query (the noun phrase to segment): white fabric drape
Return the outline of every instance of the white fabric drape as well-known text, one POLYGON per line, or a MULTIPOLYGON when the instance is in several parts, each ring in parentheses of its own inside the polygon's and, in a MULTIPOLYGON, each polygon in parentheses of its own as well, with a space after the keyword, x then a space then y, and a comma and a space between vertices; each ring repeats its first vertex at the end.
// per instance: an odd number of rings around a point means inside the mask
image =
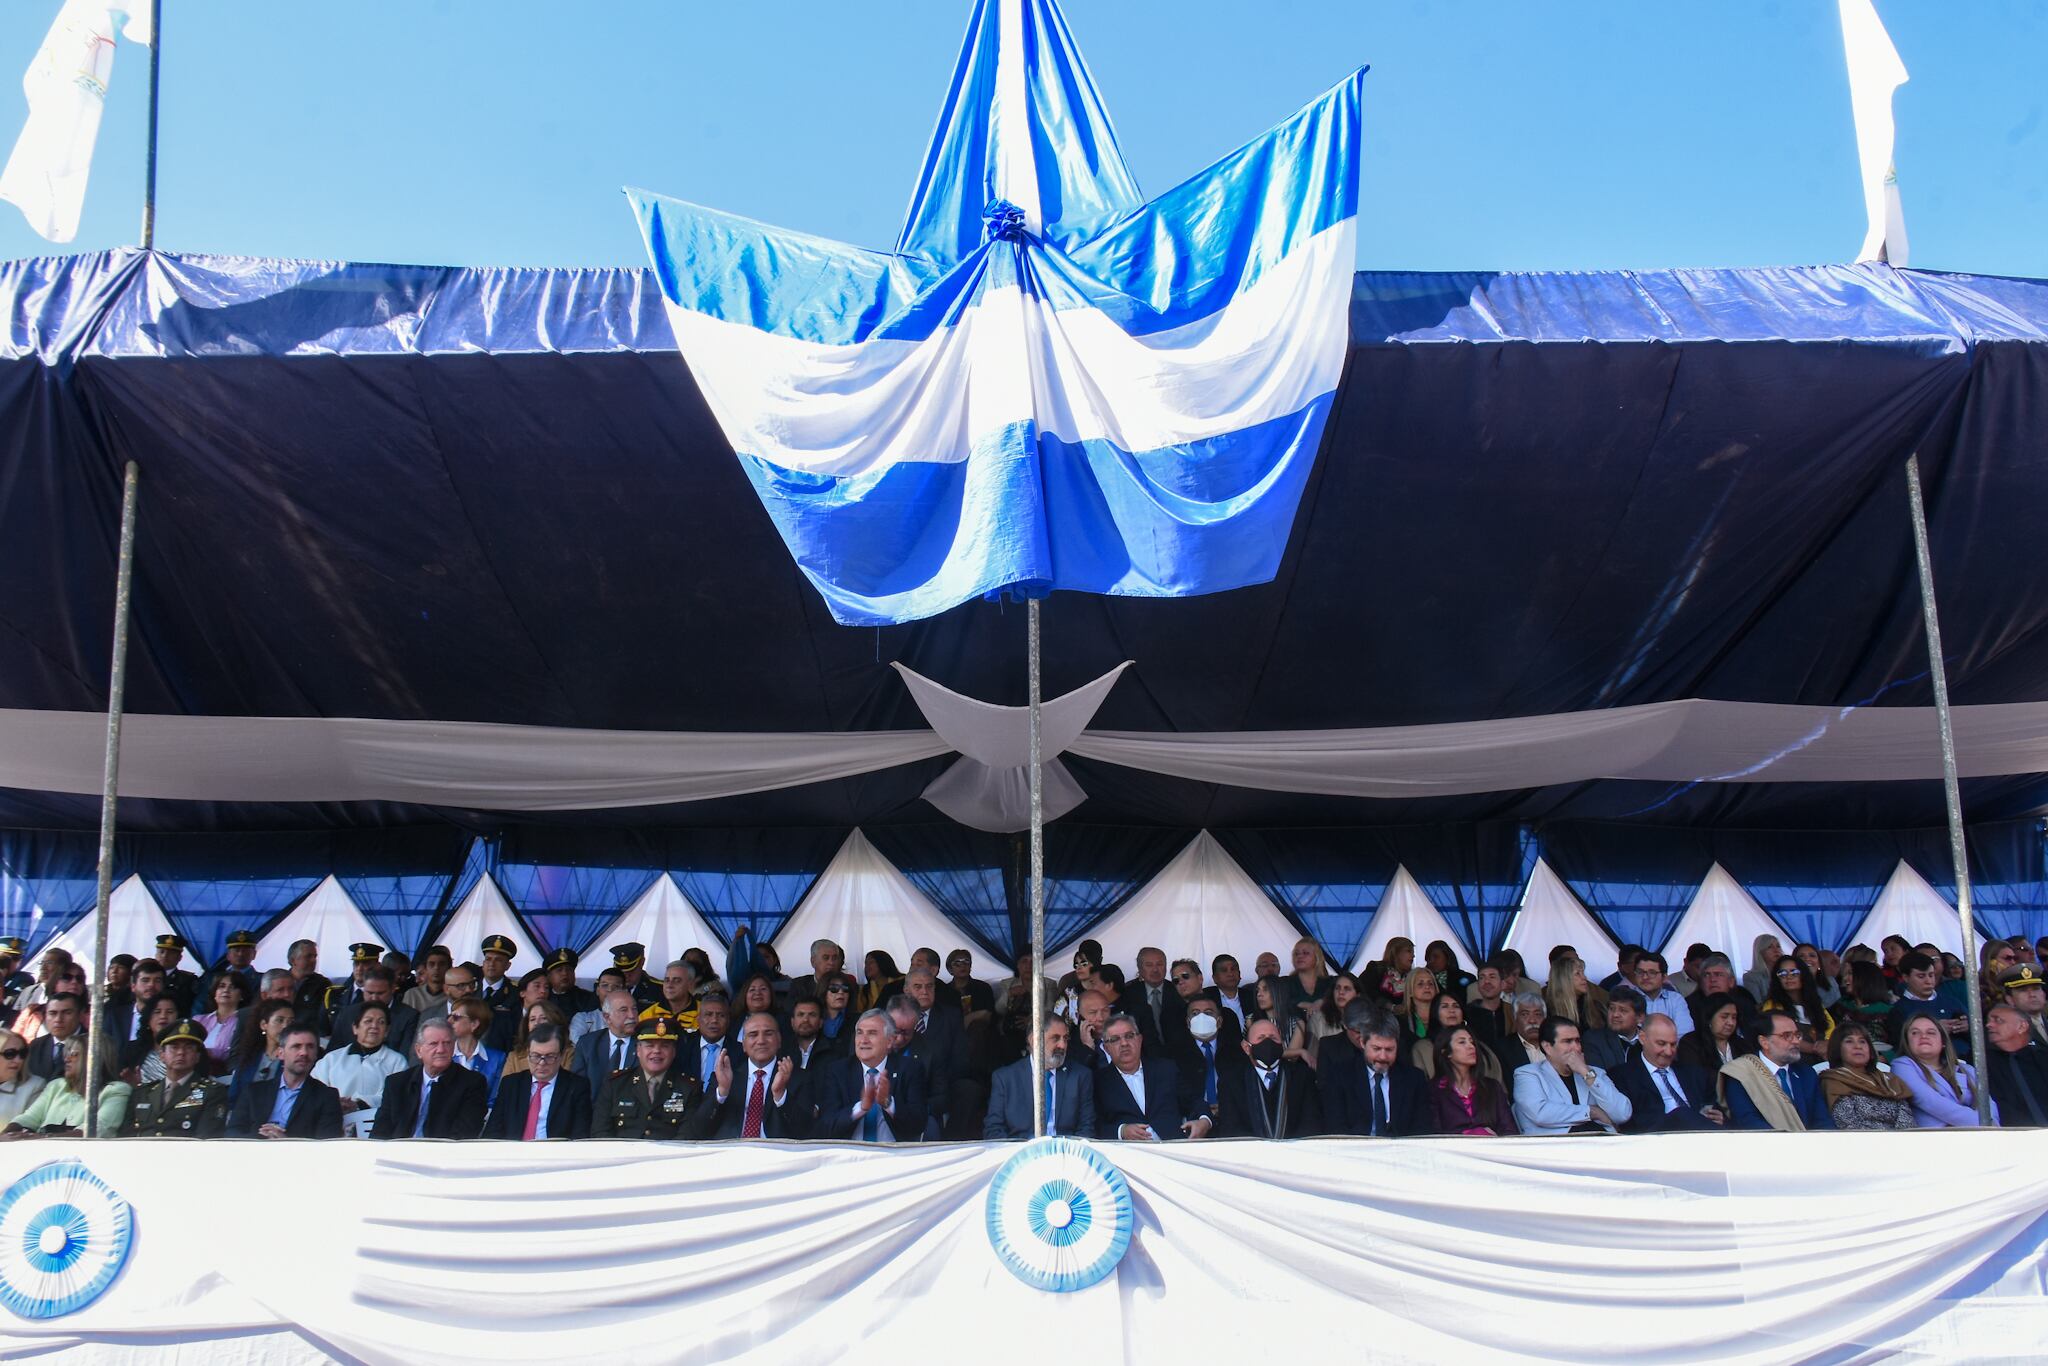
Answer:
POLYGON ((1415 944, 1417 966, 1421 965, 1427 944, 1440 939, 1452 945, 1468 970, 1476 968, 1476 957, 1404 866, 1398 866, 1351 960, 1350 970, 1356 974, 1369 962, 1383 958, 1387 941, 1394 937, 1407 937, 1415 944))
POLYGON ((1928 942, 1949 953, 1961 954, 1960 918, 1956 908, 1944 898, 1902 858, 1879 895, 1870 912, 1850 942, 1880 949, 1883 938, 1894 933, 1903 936, 1910 945, 1928 942))
POLYGON ((490 935, 503 935, 511 940, 516 950, 509 974, 515 981, 528 970, 542 966, 542 954, 491 877, 483 876, 462 901, 448 923, 437 934, 436 941, 448 947, 457 962, 480 960, 482 939, 490 935))
POLYGON ((1228 952, 1238 960, 1248 981, 1259 953, 1273 951, 1285 966, 1292 945, 1303 936, 1276 908, 1271 900, 1207 831, 1201 832, 1148 883, 1107 919, 1048 954, 1046 972, 1056 977, 1063 972, 1081 938, 1094 939, 1103 947, 1104 961, 1118 965, 1135 981, 1138 950, 1148 946, 1162 948, 1170 959, 1188 957, 1199 963, 1206 981, 1215 955, 1228 952))
POLYGON ((1521 954, 1528 976, 1541 984, 1548 975, 1548 954, 1556 945, 1572 945, 1587 965, 1589 978, 1596 980, 1602 975, 1602 966, 1611 960, 1617 946, 1611 936, 1587 910, 1572 891, 1545 861, 1539 859, 1532 870, 1518 913, 1514 916, 1501 946, 1521 954))
POLYGON ((382 943, 382 939, 334 876, 329 875, 258 942, 255 962, 267 966, 287 966, 289 945, 298 939, 311 939, 318 947, 318 963, 321 973, 336 980, 348 978, 351 968, 350 944, 361 942, 382 943))
POLYGON ((719 960, 725 943, 667 873, 661 873, 625 911, 592 940, 592 946, 579 968, 579 979, 589 983, 610 961, 609 947, 630 941, 646 947, 645 973, 655 978, 664 976, 667 964, 678 959, 687 948, 702 948, 712 954, 715 965, 724 970, 719 960))
POLYGON ((865 955, 869 950, 887 950, 900 972, 909 970, 909 954, 918 947, 931 947, 943 955, 961 944, 966 932, 946 918, 860 831, 855 829, 773 940, 787 972, 797 976, 808 970, 810 944, 818 939, 831 939, 846 951, 846 970, 860 983, 865 955))
MULTIPOLYGON (((153 950, 158 936, 175 932, 156 899, 139 876, 132 875, 112 889, 109 901, 109 953, 132 952, 141 958, 153 950)), ((39 969, 43 956, 54 947, 69 952, 74 962, 82 965, 90 982, 96 962, 96 906, 88 904, 79 920, 50 940, 30 961, 26 969, 32 977, 39 969)))
MULTIPOLYGON (((121 791, 128 796, 219 801, 284 802, 383 800, 501 811, 555 811, 679 803, 760 792, 869 773, 953 753, 961 743, 1000 762, 975 761, 993 773, 1012 771, 1022 708, 995 707, 950 693, 904 670, 906 682, 947 732, 698 733, 591 731, 490 724, 321 718, 237 718, 130 715, 124 726, 121 791)), ((1081 731, 1118 672, 1051 703, 1045 757, 1061 753, 1194 781, 1269 790, 1360 797, 1409 797, 1501 791, 1610 778, 1668 782, 1860 782, 1940 778, 1939 734, 1932 709, 1808 707, 1693 700, 1537 717, 1349 730, 1206 733, 1081 731)), ((0 787, 88 794, 99 792, 105 721, 100 713, 0 710, 0 787)), ((2048 772, 2048 702, 1959 707, 1953 712, 1960 775, 1978 777, 2048 772)), ((1016 784, 962 780, 957 790, 935 783, 940 799, 997 812, 986 829, 1015 819, 1016 784)), ((1058 801, 1079 794, 1048 778, 1058 801)))
POLYGON ((1431 1364, 1476 1358, 1561 1363, 1623 1360, 1669 1366, 1869 1360, 2032 1361, 2048 1336, 2048 1254, 2040 1240, 2048 1188, 2037 1132, 1912 1131, 1901 1133, 1644 1135, 1585 1142, 1526 1139, 1099 1144, 1126 1177, 1140 1218, 1123 1262, 1094 1290, 1064 1297, 1026 1287, 999 1264, 984 1229, 988 1182, 1014 1145, 875 1147, 847 1144, 56 1143, 0 1144, 0 1186, 58 1154, 79 1156, 135 1207, 136 1235, 128 1266, 100 1300, 71 1316, 39 1322, 0 1314, 0 1358, 93 1363, 160 1362, 165 1347, 223 1340, 214 1360, 232 1360, 238 1336, 290 1343, 287 1331, 372 1366, 689 1359, 752 1366, 794 1361, 901 1362, 906 1331, 984 1366, 1076 1360, 1074 1332, 1085 1324, 1087 1362, 1152 1364, 1199 1337, 1201 1357, 1243 1362, 1271 1357, 1277 1323, 1309 1357, 1431 1364), (222 1191, 291 1193, 291 1255, 220 1213, 222 1191))
POLYGON ((1709 871, 1687 909, 1659 951, 1665 955, 1673 972, 1679 969, 1681 956, 1692 943, 1699 942, 1728 955, 1739 979, 1748 969, 1754 941, 1758 935, 1773 934, 1789 947, 1794 937, 1777 924, 1731 874, 1716 862, 1709 871))

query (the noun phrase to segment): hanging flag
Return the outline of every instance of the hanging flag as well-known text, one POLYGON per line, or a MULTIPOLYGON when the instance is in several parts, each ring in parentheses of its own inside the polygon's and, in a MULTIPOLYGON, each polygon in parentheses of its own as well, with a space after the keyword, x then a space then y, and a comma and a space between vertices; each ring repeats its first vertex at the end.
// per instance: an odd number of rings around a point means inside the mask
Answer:
POLYGON ((1191 596, 1267 581, 1276 573, 1345 361, 1355 244, 1363 69, 1266 134, 1148 203, 1125 166, 1106 112, 1055 0, 979 0, 895 250, 867 251, 629 189, 681 349, 703 394, 792 553, 841 623, 863 625, 915 620, 1001 589, 1037 596, 1057 588, 1135 596, 1191 596))
POLYGON ((1893 98, 1895 90, 1910 78, 1871 0, 1838 0, 1844 40, 1868 226, 1858 261, 1883 260, 1901 268, 1908 264, 1908 247, 1895 168, 1893 98))
POLYGON ((129 6, 99 0, 67 0, 22 80, 30 114, 0 178, 0 197, 20 207, 31 228, 48 240, 67 243, 76 237, 112 68, 117 28, 125 17, 125 37, 143 44, 151 41, 147 8, 130 17, 129 6))

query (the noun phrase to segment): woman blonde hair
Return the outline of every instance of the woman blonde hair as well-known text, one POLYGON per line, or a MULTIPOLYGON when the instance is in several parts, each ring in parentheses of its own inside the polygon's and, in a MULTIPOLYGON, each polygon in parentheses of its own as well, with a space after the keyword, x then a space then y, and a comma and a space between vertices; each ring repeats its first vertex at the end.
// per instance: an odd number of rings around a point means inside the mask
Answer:
POLYGON ((1933 1015, 1917 1012, 1907 1016, 1902 1025, 1895 1055, 1889 1063, 1894 1070, 1907 1065, 1915 1066, 1931 1084, 1934 1077, 1925 1064, 1911 1054, 1907 1041, 1913 1026, 1923 1020, 1933 1022, 1942 1045, 1938 1068, 1952 1095, 1960 1098, 1964 1093, 1957 1074, 1958 1059, 1951 1039, 1933 1015))
POLYGON ((1583 1025, 1581 997, 1589 985, 1582 960, 1575 956, 1566 956, 1554 962, 1542 993, 1548 1012, 1583 1025))

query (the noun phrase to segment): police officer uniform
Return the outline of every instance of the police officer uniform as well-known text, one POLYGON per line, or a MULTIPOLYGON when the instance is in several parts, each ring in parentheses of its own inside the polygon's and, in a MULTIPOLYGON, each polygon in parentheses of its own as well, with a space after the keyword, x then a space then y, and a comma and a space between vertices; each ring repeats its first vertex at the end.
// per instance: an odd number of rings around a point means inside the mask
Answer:
POLYGON ((646 951, 642 943, 628 942, 623 944, 612 946, 613 966, 622 972, 640 971, 639 981, 630 988, 631 993, 642 1008, 665 1005, 662 981, 649 977, 644 971, 646 951))
POLYGON ((28 974, 17 969, 25 951, 25 943, 20 937, 0 937, 0 961, 4 961, 4 967, 0 967, 0 1028, 12 1028, 19 1009, 20 994, 33 984, 34 979, 28 974))
MULTIPOLYGON (((2013 991, 2031 989, 2048 989, 2048 984, 2032 964, 2021 964, 2005 970, 1996 979, 2002 1000, 2008 1000, 2013 991)), ((2030 1029, 2035 1045, 2048 1046, 2048 1018, 2029 1016, 2030 1029)))
MULTIPOLYGON (((573 977, 569 989, 559 993, 550 988, 549 999, 571 1020, 577 1015, 600 1009, 601 1004, 594 992, 574 982, 573 977)), ((543 970, 565 965, 574 970, 580 959, 574 950, 564 946, 553 951, 544 959, 543 970)))
MULTIPOLYGON (((214 1007, 213 994, 216 982, 223 976, 233 976, 241 986, 243 1007, 249 1006, 257 1000, 260 989, 260 976, 253 966, 240 968, 229 966, 224 955, 222 960, 201 977, 195 995, 195 1002, 202 1014, 211 1013, 214 1007)), ((254 949, 258 943, 255 933, 246 929, 238 929, 230 932, 226 940, 226 949, 245 947, 254 949)))
MULTIPOLYGON (((672 1064, 666 1074, 652 1084, 638 1065, 612 1074, 601 1084, 596 1101, 592 1137, 703 1140, 713 1136, 719 1119, 719 1107, 689 1070, 672 1064)), ((680 1043, 684 1034, 672 1017, 662 1014, 642 1019, 635 1031, 636 1042, 654 1040, 680 1043)))
MULTIPOLYGON (((202 1069, 175 1087, 167 1077, 139 1088, 133 1094, 126 1117, 118 1130, 121 1137, 218 1137, 225 1133, 229 1102, 229 1086, 227 1080, 205 1076, 202 1069)), ((206 1032, 190 1020, 180 1020, 163 1031, 156 1042, 159 1049, 172 1042, 187 1041, 204 1050, 206 1032)))
POLYGON ((320 1000, 319 1016, 313 1023, 323 1038, 329 1038, 334 1032, 336 1021, 348 1007, 360 1004, 363 998, 360 986, 354 977, 353 965, 380 963, 384 946, 370 942, 360 942, 350 945, 352 969, 350 977, 342 982, 331 984, 320 1000))
MULTIPOLYGON (((510 1049, 516 1037, 523 1011, 519 990, 509 973, 494 986, 487 984, 480 975, 475 998, 490 1007, 493 1013, 492 1025, 485 1040, 486 1045, 504 1051, 510 1049)), ((482 941, 481 953, 501 953, 509 959, 516 958, 516 945, 506 935, 489 935, 482 941)))
MULTIPOLYGON (((183 968, 167 968, 164 974, 164 992, 177 1002, 181 1019, 191 1017, 198 997, 199 976, 183 968)), ((182 953, 189 951, 189 945, 176 933, 157 935, 156 942, 160 960, 164 949, 174 949, 182 953)), ((212 1009, 210 1002, 207 1009, 212 1009)))

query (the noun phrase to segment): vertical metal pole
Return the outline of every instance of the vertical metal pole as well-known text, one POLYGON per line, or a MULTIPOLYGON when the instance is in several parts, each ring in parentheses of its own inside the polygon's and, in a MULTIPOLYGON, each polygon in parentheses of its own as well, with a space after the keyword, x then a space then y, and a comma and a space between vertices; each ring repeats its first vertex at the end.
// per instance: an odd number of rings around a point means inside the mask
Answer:
POLYGON ((92 978, 92 1006, 88 1023, 84 1088, 86 1104, 84 1131, 87 1137, 96 1136, 99 1093, 99 1049, 113 1046, 112 1039, 102 1040, 106 1021, 106 973, 117 800, 120 739, 123 715, 139 473, 138 465, 131 460, 125 467, 119 541, 107 732, 104 754, 101 825, 99 837, 92 978))
POLYGON ((162 0, 151 0, 151 22, 149 52, 149 69, 145 196, 141 232, 141 245, 144 250, 153 249, 154 239, 158 149, 160 56, 162 24, 162 0))
POLYGON ((1919 464, 1916 452, 1905 462, 1924 624, 1941 746, 1945 800, 1965 964, 1971 1047, 1977 1075, 1976 1102, 1980 1126, 1991 1126, 1990 1101, 1986 1076, 1988 1065, 1976 936, 1974 926, 1952 722, 1942 648, 1919 464))
POLYGON ((1040 601, 1035 598, 1028 600, 1029 744, 1030 813, 1030 898, 1032 1041, 1031 1046, 1034 1137, 1044 1137, 1046 1126, 1045 1104, 1044 1001, 1039 978, 1044 974, 1045 934, 1043 867, 1044 862, 1041 733, 1041 682, 1040 601))

